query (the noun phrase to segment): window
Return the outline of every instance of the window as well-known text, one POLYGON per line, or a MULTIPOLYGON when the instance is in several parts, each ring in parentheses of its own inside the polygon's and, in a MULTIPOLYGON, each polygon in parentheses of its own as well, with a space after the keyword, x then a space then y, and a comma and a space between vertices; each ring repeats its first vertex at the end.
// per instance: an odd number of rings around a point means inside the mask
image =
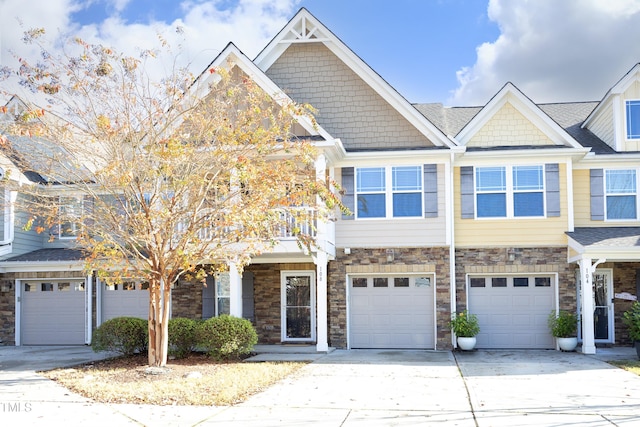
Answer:
POLYGON ((513 286, 516 287, 527 287, 529 286, 528 281, 529 283, 529 279, 526 277, 515 277, 513 280, 513 286))
POLYGON ((475 183, 477 214, 478 218, 534 217, 544 217, 544 171, 541 165, 531 166, 495 167, 483 167, 475 168, 475 183))
POLYGON ((410 167, 392 167, 392 173, 393 181, 392 185, 393 197, 393 217, 414 217, 421 216, 422 209, 422 205, 421 201, 422 197, 422 173, 420 167, 408 166, 410 167))
POLYGON ((542 166, 513 166, 514 216, 517 217, 544 216, 544 204, 543 197, 544 183, 542 166))
POLYGON ((504 167, 496 167, 494 168, 476 168, 476 177, 477 211, 478 217, 507 217, 506 202, 506 173, 504 167))
POLYGON ((394 278, 394 287, 409 287, 409 278, 407 277, 398 277, 394 278))
POLYGON ((382 218, 386 217, 385 183, 385 168, 361 168, 357 170, 357 191, 358 195, 357 199, 358 203, 358 218, 382 218))
POLYGON ((626 170, 605 170, 605 177, 606 205, 606 218, 609 220, 618 220, 631 219, 635 220, 637 217, 637 174, 635 169, 630 169, 626 170))
POLYGON ((366 288, 368 284, 367 278, 361 278, 363 277, 359 278, 353 278, 352 281, 352 287, 357 288, 366 288))
POLYGON ((374 278, 373 281, 373 286, 374 288, 381 287, 388 287, 388 278, 384 277, 386 278, 374 278))
POLYGON ((421 217, 423 210, 423 172, 421 166, 395 166, 391 167, 359 168, 356 171, 357 218, 421 217))
POLYGON ((82 199, 77 197, 59 196, 59 207, 58 212, 59 224, 58 237, 61 239, 72 239, 76 238, 81 226, 82 206, 82 199))
POLYGON ((627 139, 640 139, 640 100, 627 100, 626 103, 626 131, 627 139))
POLYGON ((470 287, 476 287, 480 288, 480 287, 484 288, 485 286, 485 278, 477 278, 474 277, 470 278, 470 287))
POLYGON ((492 287, 507 287, 507 278, 505 277, 495 277, 491 279, 492 287))
POLYGON ((230 314, 230 278, 229 273, 222 273, 217 275, 215 279, 216 312, 216 316, 219 316, 223 314, 230 314))

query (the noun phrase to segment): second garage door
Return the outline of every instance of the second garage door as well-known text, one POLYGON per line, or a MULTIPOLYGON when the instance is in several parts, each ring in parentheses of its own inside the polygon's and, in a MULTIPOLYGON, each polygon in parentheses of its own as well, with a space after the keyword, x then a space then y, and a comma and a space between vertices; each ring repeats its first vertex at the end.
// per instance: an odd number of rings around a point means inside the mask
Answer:
POLYGON ((553 276, 535 275, 529 276, 524 275, 520 276, 469 277, 469 311, 478 317, 481 330, 477 337, 477 348, 554 348, 555 344, 547 325, 547 318, 555 306, 555 282, 553 276))
POLYGON ((149 311, 149 293, 147 284, 133 281, 110 284, 103 284, 102 301, 102 322, 110 319, 123 316, 136 317, 147 319, 149 311))
POLYGON ((430 349, 435 348, 434 331, 434 301, 433 276, 395 276, 393 277, 352 277, 350 281, 350 340, 349 344, 351 348, 430 349))

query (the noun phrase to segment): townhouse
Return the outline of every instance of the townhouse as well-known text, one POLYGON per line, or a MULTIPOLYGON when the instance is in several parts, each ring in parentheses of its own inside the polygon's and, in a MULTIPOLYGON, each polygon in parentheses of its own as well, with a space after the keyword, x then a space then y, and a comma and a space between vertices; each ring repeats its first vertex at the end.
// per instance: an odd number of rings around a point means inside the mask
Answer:
MULTIPOLYGON (((302 8, 252 61, 230 43, 211 65, 230 63, 272 95, 310 104, 317 109, 317 126, 300 123, 297 136, 313 138, 320 153, 315 164, 318 176, 330 176, 342 185, 343 203, 353 212, 317 226, 317 249, 308 254, 296 245, 294 236, 283 231, 279 245, 271 252, 255 257, 241 275, 231 267, 229 274, 208 278, 208 286, 181 281, 172 291, 172 316, 204 318, 226 313, 249 318, 256 326, 261 344, 311 343, 321 352, 330 348, 448 349, 456 345, 448 326, 452 313, 467 308, 480 317, 479 348, 556 348, 545 321, 552 310, 563 309, 580 312, 582 352, 595 353, 597 344, 627 344, 629 340, 620 317, 640 291, 640 228, 638 189, 640 158, 640 65, 636 66, 598 102, 537 104, 509 82, 483 107, 445 107, 439 104, 411 104, 308 11, 302 8)), ((81 253, 72 246, 73 236, 65 236, 60 226, 58 235, 46 236, 23 230, 10 202, 5 204, 0 245, 0 340, 6 345, 90 343, 92 330, 103 321, 119 315, 148 316, 148 294, 142 282, 134 281, 108 286, 83 269, 81 253)), ((16 172, 10 178, 34 182, 37 177, 16 172)), ((7 106, 8 112, 21 107, 15 98, 7 106)), ((21 195, 4 190, 7 202, 21 195)))

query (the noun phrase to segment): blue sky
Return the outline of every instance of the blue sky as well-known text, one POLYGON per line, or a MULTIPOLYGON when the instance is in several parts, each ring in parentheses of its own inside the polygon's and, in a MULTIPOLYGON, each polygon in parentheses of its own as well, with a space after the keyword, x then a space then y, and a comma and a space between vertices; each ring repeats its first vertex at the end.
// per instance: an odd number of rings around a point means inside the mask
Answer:
POLYGON ((46 27, 50 35, 70 33, 126 51, 134 51, 154 44, 158 31, 173 41, 175 25, 183 26, 188 61, 197 73, 231 40, 252 59, 300 7, 306 7, 358 55, 411 102, 441 102, 447 105, 483 105, 509 80, 536 102, 597 100, 640 59, 640 0, 397 0, 390 2, 363 0, 33 0, 25 8, 22 0, 0 0, 0 63, 11 62, 10 50, 22 56, 31 53, 19 43, 21 28, 46 27))

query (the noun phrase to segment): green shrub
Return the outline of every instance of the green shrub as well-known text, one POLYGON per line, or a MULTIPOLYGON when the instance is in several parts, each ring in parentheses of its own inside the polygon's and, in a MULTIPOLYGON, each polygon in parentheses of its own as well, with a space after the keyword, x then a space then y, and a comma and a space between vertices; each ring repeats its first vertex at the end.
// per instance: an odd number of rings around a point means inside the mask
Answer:
POLYGON ((473 337, 477 335, 480 331, 479 322, 476 315, 472 314, 469 314, 466 309, 458 314, 450 321, 450 326, 452 330, 457 337, 473 337))
POLYGON ((121 353, 124 355, 131 355, 137 352, 142 353, 147 351, 148 343, 148 320, 132 317, 118 317, 106 321, 102 324, 94 331, 91 346, 94 352, 105 351, 112 351, 121 353))
POLYGON ((238 359, 241 356, 250 353, 257 341, 257 334, 253 326, 249 320, 226 315, 222 315, 208 319, 200 324, 197 329, 197 346, 203 349, 211 357, 218 360, 238 359))
POLYGON ((169 355, 179 358, 183 358, 189 355, 193 350, 196 344, 196 320, 185 318, 170 318, 168 325, 168 339, 169 355))
POLYGON ((635 301, 630 309, 626 311, 623 315, 623 323, 628 327, 629 335, 630 339, 635 342, 640 342, 640 302, 635 301))
POLYGON ((555 310, 548 315, 548 326, 551 332, 554 337, 564 338, 575 337, 577 332, 578 318, 575 313, 563 310, 560 310, 558 314, 556 314, 555 310))

